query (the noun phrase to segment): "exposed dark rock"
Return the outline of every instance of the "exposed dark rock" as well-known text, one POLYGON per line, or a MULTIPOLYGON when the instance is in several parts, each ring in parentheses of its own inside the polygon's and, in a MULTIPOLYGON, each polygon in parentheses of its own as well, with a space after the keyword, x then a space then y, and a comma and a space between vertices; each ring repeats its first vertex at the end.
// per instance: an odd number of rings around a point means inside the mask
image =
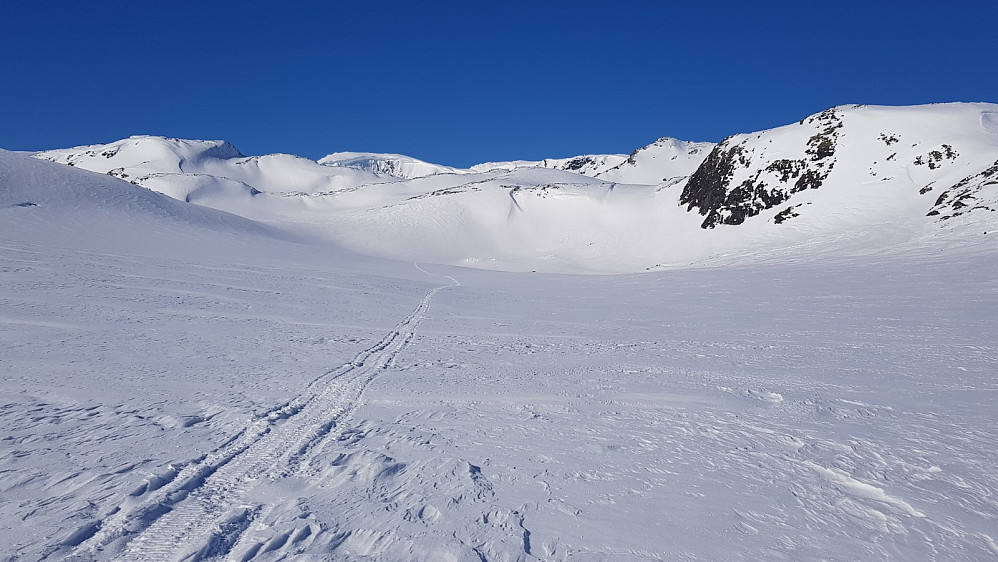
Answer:
MULTIPOLYGON (((949 211, 949 215, 941 216, 939 220, 944 220, 980 209, 992 210, 988 205, 975 203, 984 198, 990 197, 994 199, 998 198, 995 187, 998 186, 998 160, 986 169, 978 173, 965 178, 940 194, 926 216, 937 216, 949 211)), ((956 159, 956 152, 948 145, 943 145, 943 151, 932 151, 939 152, 942 158, 956 159)))
POLYGON ((774 223, 780 224, 791 218, 799 216, 799 213, 795 212, 795 208, 800 205, 788 207, 774 216, 774 223))
MULTIPOLYGON (((736 170, 752 170, 751 150, 746 149, 746 141, 734 144, 732 136, 718 144, 689 179, 680 197, 680 202, 691 212, 694 208, 705 217, 701 228, 713 228, 720 224, 736 225, 761 212, 784 203, 794 193, 808 189, 818 189, 834 166, 834 157, 842 121, 834 108, 801 121, 801 125, 815 125, 819 131, 810 137, 803 148, 803 158, 775 160, 735 186, 731 185, 736 170)), ((779 222, 789 218, 788 213, 779 222)))

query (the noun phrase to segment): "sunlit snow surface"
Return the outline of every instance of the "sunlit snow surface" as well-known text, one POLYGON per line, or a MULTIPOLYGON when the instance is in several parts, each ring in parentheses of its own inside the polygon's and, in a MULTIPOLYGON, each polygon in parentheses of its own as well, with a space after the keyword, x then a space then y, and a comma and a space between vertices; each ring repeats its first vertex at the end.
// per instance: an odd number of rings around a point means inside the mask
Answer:
POLYGON ((983 242, 934 246, 922 238, 893 252, 781 254, 759 248, 713 266, 610 277, 495 272, 365 258, 224 213, 178 201, 112 178, 0 152, 0 554, 4 559, 141 560, 528 560, 991 559, 998 554, 998 470, 996 466, 998 365, 998 252, 983 242))

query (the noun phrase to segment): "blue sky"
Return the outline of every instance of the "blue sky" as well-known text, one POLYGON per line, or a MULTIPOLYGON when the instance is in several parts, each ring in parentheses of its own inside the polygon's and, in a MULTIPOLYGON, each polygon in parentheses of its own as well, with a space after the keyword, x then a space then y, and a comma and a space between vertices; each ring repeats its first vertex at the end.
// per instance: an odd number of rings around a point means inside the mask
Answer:
POLYGON ((840 103, 899 105, 948 101, 997 101, 998 2, 584 2, 277 2, 148 2, 96 1, 5 2, 0 21, 0 148, 30 150, 107 142, 134 134, 230 140, 245 154, 287 152, 313 158, 341 150, 396 152, 459 167, 487 160, 536 159, 588 153, 629 152, 662 136, 716 141, 730 134, 775 127, 840 103))

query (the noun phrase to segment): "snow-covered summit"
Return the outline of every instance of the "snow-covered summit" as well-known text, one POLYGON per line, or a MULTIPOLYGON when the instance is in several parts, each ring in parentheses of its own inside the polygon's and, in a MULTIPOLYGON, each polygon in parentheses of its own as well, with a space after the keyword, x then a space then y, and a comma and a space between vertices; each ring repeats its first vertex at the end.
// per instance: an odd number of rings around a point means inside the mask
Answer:
POLYGON ((261 156, 244 156, 229 142, 175 139, 153 136, 134 136, 112 143, 46 151, 35 154, 36 158, 62 163, 100 173, 105 173, 160 192, 178 199, 194 202, 204 196, 267 193, 326 192, 352 188, 367 183, 382 183, 391 179, 371 172, 350 168, 337 168, 321 165, 309 159, 287 154, 273 154, 261 156))
POLYGON ((620 183, 655 185, 680 180, 693 173, 702 162, 713 147, 714 143, 684 141, 664 136, 653 143, 634 151, 625 159, 614 166, 595 175, 600 178, 620 183))
POLYGON ((245 157, 233 145, 226 141, 218 140, 190 140, 144 135, 137 135, 106 144, 89 145, 41 152, 35 155, 39 158, 103 173, 116 168, 110 164, 141 162, 156 162, 158 167, 162 169, 170 167, 182 172, 186 164, 196 165, 207 159, 228 159, 245 157))

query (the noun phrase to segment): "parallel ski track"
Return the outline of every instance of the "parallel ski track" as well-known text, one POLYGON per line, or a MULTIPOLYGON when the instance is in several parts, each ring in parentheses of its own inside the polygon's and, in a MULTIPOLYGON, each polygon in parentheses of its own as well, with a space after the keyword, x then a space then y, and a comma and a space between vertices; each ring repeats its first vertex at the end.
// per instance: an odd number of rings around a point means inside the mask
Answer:
POLYGON ((383 370, 392 366, 395 358, 411 341, 433 297, 443 289, 461 284, 447 275, 453 284, 437 287, 425 295, 414 310, 380 341, 357 355, 354 360, 324 374, 311 383, 301 395, 250 423, 232 439, 198 461, 185 466, 170 483, 149 494, 142 502, 128 509, 122 509, 99 523, 99 527, 93 536, 79 544, 69 555, 68 559, 94 559, 111 543, 128 540, 118 560, 186 560, 222 555, 249 523, 257 506, 244 503, 246 491, 261 479, 277 479, 294 473, 317 443, 336 437, 341 430, 337 424, 355 409, 366 386, 383 370))

